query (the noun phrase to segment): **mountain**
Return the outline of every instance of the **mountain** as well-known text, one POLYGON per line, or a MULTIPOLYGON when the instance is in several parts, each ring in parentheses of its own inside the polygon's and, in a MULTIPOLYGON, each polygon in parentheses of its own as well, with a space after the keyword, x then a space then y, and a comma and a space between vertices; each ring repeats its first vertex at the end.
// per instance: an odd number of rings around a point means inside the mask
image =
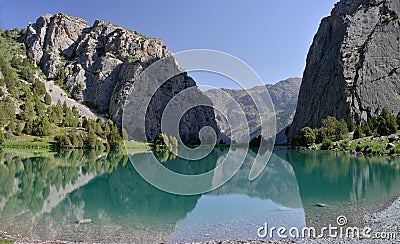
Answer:
POLYGON ((398 17, 400 13, 400 2, 396 0, 341 0, 333 9, 330 16, 323 19, 307 56, 307 62, 299 94, 297 110, 292 124, 289 131, 289 137, 293 138, 303 126, 318 127, 322 125, 322 120, 329 116, 333 116, 339 119, 343 119, 349 123, 353 120, 357 124, 362 123, 385 107, 392 113, 397 114, 400 110, 400 65, 399 61, 400 51, 400 25, 398 17))
MULTIPOLYGON (((48 14, 39 17, 36 22, 27 26, 26 31, 20 40, 26 45, 27 54, 31 55, 34 61, 41 69, 48 80, 54 80, 72 97, 81 104, 85 104, 97 112, 107 114, 121 128, 123 108, 130 90, 139 76, 145 69, 158 60, 168 57, 173 57, 171 53, 161 40, 145 36, 134 31, 127 30, 107 22, 96 20, 92 26, 82 19, 60 13, 53 16, 48 14)), ((149 141, 154 141, 155 137, 160 133, 162 113, 167 104, 176 94, 185 89, 196 86, 195 81, 184 72, 170 79, 160 87, 154 95, 147 110, 146 125, 146 136, 149 141)), ((218 131, 214 117, 213 109, 205 106, 199 106, 185 113, 179 126, 182 137, 198 139, 198 131, 205 126, 210 126, 218 131)), ((140 102, 140 96, 145 96, 144 92, 140 94, 134 94, 140 102)), ((203 94, 198 89, 196 96, 204 98, 203 94)))
MULTIPOLYGON (((280 81, 273 85, 267 83, 266 87, 269 93, 275 108, 277 127, 276 125, 277 132, 278 132, 284 129, 292 122, 296 108, 298 94, 301 82, 301 78, 290 78, 286 80, 280 81)), ((236 101, 237 101, 241 108, 245 113, 246 118, 248 122, 252 140, 260 134, 260 119, 255 105, 249 94, 257 93, 258 87, 253 88, 248 90, 242 90, 224 89, 220 90, 212 89, 205 92, 206 96, 213 97, 217 100, 223 97, 221 93, 222 91, 228 93, 236 101)), ((226 120, 216 112, 215 116, 218 126, 223 134, 229 137, 230 133, 228 124, 226 120)), ((235 110, 234 106, 227 106, 226 114, 240 114, 240 112, 235 110)), ((226 137, 225 140, 230 141, 226 137)))

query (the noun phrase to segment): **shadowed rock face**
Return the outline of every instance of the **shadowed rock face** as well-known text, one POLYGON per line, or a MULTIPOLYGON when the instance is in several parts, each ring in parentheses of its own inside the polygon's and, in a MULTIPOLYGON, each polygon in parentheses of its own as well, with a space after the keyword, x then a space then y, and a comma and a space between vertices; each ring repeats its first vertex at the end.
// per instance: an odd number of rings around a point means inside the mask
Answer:
POLYGON ((357 123, 365 121, 384 107, 388 108, 390 112, 398 114, 400 107, 400 63, 399 59, 400 51, 400 28, 398 16, 400 15, 400 3, 396 0, 343 0, 336 4, 330 16, 323 19, 308 54, 307 61, 299 94, 298 105, 292 126, 288 135, 293 138, 303 126, 317 127, 322 125, 322 120, 328 116, 334 116, 339 119, 344 119, 349 123, 352 119, 357 123))
MULTIPOLYGON (((82 19, 68 16, 60 13, 53 16, 47 14, 40 17, 35 23, 28 26, 23 41, 27 48, 27 52, 32 54, 34 60, 42 69, 48 79, 58 78, 62 69, 66 79, 65 86, 68 92, 79 102, 89 104, 101 112, 107 112, 112 120, 121 126, 121 122, 123 106, 131 88, 143 70, 156 61, 172 55, 168 48, 162 44, 161 40, 148 37, 97 19, 91 27, 82 19)), ((162 110, 155 110, 164 107, 173 96, 186 88, 196 86, 195 82, 184 72, 166 82, 164 86, 156 93, 149 111, 150 115, 162 114, 162 110)), ((184 118, 182 128, 196 128, 190 132, 196 136, 199 129, 207 125, 217 129, 213 114, 212 108, 206 107, 198 107, 192 111, 187 113, 184 118), (205 117, 209 119, 198 119, 205 117)), ((159 132, 159 122, 157 117, 148 116, 149 124, 154 124, 158 128, 154 128, 148 137, 151 141, 159 132)))

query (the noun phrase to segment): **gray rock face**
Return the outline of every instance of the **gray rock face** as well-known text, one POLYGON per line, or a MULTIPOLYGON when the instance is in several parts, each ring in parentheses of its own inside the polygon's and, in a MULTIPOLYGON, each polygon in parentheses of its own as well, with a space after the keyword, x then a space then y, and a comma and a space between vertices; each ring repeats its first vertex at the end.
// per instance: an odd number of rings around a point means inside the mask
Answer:
MULTIPOLYGON (((49 15, 43 15, 33 24, 29 25, 23 41, 36 62, 42 69, 45 75, 50 79, 58 77, 61 73, 65 73, 66 80, 65 85, 68 92, 79 102, 88 104, 100 111, 109 113, 111 119, 120 126, 121 122, 123 106, 126 98, 135 81, 144 69, 156 61, 165 57, 170 57, 171 53, 165 45, 159 40, 142 35, 136 32, 127 30, 107 22, 96 20, 93 26, 89 26, 86 21, 60 13, 53 16, 49 15)), ((148 112, 152 116, 148 116, 148 123, 150 128, 148 132, 149 139, 153 140, 160 130, 157 114, 162 114, 162 110, 171 98, 180 91, 189 87, 197 85, 185 72, 168 81, 155 96, 148 112)), ((188 130, 196 136, 201 127, 208 125, 218 130, 213 115, 212 109, 207 107, 197 107, 187 113, 182 126, 183 130, 188 130), (207 116, 207 119, 199 119, 207 116)))
POLYGON ((333 116, 339 119, 345 119, 348 123, 353 119, 357 125, 378 113, 384 107, 388 108, 389 112, 396 114, 400 111, 400 54, 400 25, 398 17, 400 13, 400 3, 396 0, 343 0, 336 4, 330 16, 323 19, 308 54, 306 67, 299 95, 297 110, 289 132, 289 137, 294 137, 303 126, 318 127, 322 125, 322 120, 329 116, 333 116))
MULTIPOLYGON (((291 78, 278 82, 273 85, 266 85, 268 91, 275 108, 276 122, 277 123, 276 128, 277 132, 285 129, 292 122, 296 108, 298 95, 301 83, 301 78, 291 78)), ((239 104, 241 109, 245 112, 246 119, 247 119, 252 139, 260 134, 260 129, 261 125, 259 119, 256 106, 248 93, 252 94, 257 92, 257 87, 247 90, 237 90, 223 89, 223 91, 228 93, 239 104)), ((227 121, 216 113, 216 117, 217 123, 222 133, 228 137, 230 133, 227 121)), ((207 96, 216 98, 217 101, 219 97, 223 97, 218 90, 212 90, 214 89, 205 92, 207 96)), ((236 111, 235 107, 227 107, 228 111, 225 113, 234 114, 239 114, 241 111, 236 111)), ((283 140, 279 140, 280 143, 283 140)))

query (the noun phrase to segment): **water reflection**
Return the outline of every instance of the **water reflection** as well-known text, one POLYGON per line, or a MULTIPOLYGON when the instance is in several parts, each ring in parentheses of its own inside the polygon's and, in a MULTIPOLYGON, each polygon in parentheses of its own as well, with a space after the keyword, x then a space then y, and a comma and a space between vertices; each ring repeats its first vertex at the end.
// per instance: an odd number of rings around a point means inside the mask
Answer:
MULTIPOLYGON (((398 159, 368 158, 358 158, 327 152, 299 152, 277 149, 273 153, 270 161, 261 176, 252 181, 247 180, 255 154, 252 150, 248 150, 245 162, 238 173, 223 186, 205 195, 189 196, 179 196, 163 192, 152 186, 141 178, 130 163, 127 156, 119 153, 99 153, 92 151, 64 151, 34 155, 27 153, 0 152, 0 229, 16 234, 40 239, 109 242, 132 242, 141 243, 156 242, 201 241, 215 239, 256 239, 257 227, 268 221, 269 225, 302 227, 306 224, 316 226, 334 221, 338 213, 347 215, 352 222, 357 220, 351 216, 362 216, 361 212, 375 210, 394 197, 400 188, 400 180, 398 159), (76 219, 91 218, 93 223, 86 225, 75 224, 76 219), (330 205, 326 208, 315 207, 316 202, 330 205)), ((225 148, 216 148, 206 159, 195 162, 187 162, 178 158, 166 161, 163 165, 176 172, 191 174, 198 174, 213 169, 227 152, 225 148)), ((223 176, 224 171, 216 171, 214 175, 199 184, 211 185, 223 176)), ((151 155, 144 153, 130 156, 144 165, 151 155)))

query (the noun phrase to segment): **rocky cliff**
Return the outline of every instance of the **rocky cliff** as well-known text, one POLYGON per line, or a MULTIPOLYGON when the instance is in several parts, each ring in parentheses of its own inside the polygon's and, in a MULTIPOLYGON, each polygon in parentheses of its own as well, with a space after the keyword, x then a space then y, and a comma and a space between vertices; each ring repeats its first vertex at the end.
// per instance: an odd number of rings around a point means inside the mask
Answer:
MULTIPOLYGON (((274 105, 276 116, 276 128, 278 132, 286 128, 292 122, 297 104, 297 100, 301 82, 301 78, 290 78, 286 80, 280 81, 273 85, 269 84, 266 87, 271 97, 271 99, 274 105)), ((255 93, 259 90, 255 87, 246 91, 244 90, 239 90, 223 89, 223 91, 228 93, 240 106, 240 107, 245 113, 252 139, 260 134, 260 121, 257 109, 249 94, 255 93)), ((230 134, 228 122, 216 113, 215 118, 216 116, 217 123, 222 133, 229 137, 230 134)), ((205 92, 207 96, 215 98, 215 100, 222 99, 221 91, 212 89, 205 92)), ((240 111, 236 111, 234 106, 226 106, 225 114, 240 114, 240 111)))
POLYGON ((294 137, 303 126, 317 127, 322 125, 322 120, 328 116, 334 116, 339 119, 345 119, 348 123, 353 120, 357 123, 361 123, 380 111, 384 107, 388 108, 390 112, 397 114, 400 110, 400 26, 398 17, 400 13, 400 2, 396 0, 342 0, 336 4, 329 17, 323 19, 307 56, 307 62, 299 94, 297 110, 289 132, 289 137, 294 137))
MULTIPOLYGON (((158 60, 172 55, 168 48, 162 44, 161 40, 148 37, 134 31, 130 31, 104 21, 96 20, 92 26, 82 19, 68 16, 62 13, 54 15, 43 15, 34 23, 29 25, 23 40, 27 48, 27 52, 32 54, 34 60, 41 68, 48 79, 62 80, 66 90, 73 98, 82 103, 87 104, 98 112, 108 113, 111 119, 120 126, 124 102, 132 85, 144 69, 158 60)), ((161 87, 154 97, 148 111, 150 115, 146 124, 151 125, 146 134, 151 142, 160 130, 159 116, 168 102, 174 95, 187 88, 197 85, 185 72, 168 81, 161 87)), ((196 135, 202 127, 208 125, 218 130, 214 118, 212 109, 207 107, 198 107, 194 110, 187 112, 182 120, 181 127, 182 131, 196 135)), ((199 96, 203 95, 199 90, 199 96)))

